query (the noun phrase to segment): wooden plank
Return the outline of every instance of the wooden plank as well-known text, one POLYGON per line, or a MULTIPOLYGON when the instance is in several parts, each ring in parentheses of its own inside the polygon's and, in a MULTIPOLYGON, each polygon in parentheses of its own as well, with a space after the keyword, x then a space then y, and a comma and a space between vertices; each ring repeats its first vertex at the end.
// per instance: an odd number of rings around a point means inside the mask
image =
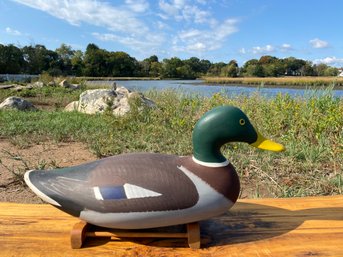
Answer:
POLYGON ((158 239, 150 238, 140 239, 110 240, 106 238, 96 238, 86 241, 85 247, 80 249, 71 249, 70 240, 70 231, 78 219, 72 217, 49 205, 39 205, 4 203, 0 203, 0 256, 141 256, 192 256, 213 257, 246 256, 332 256, 336 257, 343 256, 343 196, 332 196, 328 197, 319 197, 275 199, 240 200, 227 214, 200 223, 202 249, 189 249, 185 239, 158 239))

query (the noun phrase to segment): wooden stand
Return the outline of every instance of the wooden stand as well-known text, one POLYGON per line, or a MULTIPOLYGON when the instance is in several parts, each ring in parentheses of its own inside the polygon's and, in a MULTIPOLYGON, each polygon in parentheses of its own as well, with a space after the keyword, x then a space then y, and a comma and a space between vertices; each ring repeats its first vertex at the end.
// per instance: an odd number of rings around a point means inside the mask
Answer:
POLYGON ((189 247, 193 249, 200 249, 200 227, 198 222, 186 224, 187 230, 186 232, 175 233, 161 232, 139 231, 110 229, 102 228, 97 229, 98 227, 94 226, 83 221, 81 221, 75 224, 71 232, 71 245, 72 249, 81 249, 82 245, 87 237, 110 237, 121 238, 125 237, 136 238, 187 238, 189 247))

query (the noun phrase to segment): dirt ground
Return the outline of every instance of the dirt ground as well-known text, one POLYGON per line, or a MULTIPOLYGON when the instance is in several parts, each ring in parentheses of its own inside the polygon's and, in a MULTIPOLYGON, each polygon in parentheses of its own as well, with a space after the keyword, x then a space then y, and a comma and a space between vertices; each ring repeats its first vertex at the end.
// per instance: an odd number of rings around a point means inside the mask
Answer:
POLYGON ((85 144, 74 142, 63 143, 45 142, 22 149, 7 140, 0 139, 0 202, 38 203, 42 203, 42 201, 19 179, 12 172, 23 174, 28 167, 30 169, 37 168, 66 167, 80 164, 89 161, 95 160, 96 156, 90 152, 85 144))

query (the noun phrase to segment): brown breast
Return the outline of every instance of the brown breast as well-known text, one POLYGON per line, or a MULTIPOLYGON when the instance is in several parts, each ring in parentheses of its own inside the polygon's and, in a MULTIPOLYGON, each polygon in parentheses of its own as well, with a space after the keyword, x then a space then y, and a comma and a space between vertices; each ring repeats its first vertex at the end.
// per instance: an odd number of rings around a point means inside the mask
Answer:
POLYGON ((223 195, 234 203, 235 203, 239 195, 240 187, 239 178, 235 170, 235 169, 231 163, 224 167, 219 167, 215 168, 203 166, 194 162, 192 157, 184 157, 180 159, 181 164, 193 173, 195 174, 207 183, 218 192, 223 195))

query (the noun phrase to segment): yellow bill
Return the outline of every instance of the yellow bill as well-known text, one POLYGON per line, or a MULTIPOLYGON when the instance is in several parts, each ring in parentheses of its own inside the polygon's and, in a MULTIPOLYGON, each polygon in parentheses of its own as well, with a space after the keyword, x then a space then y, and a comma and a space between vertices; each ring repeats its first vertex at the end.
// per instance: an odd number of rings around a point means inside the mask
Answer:
POLYGON ((273 151, 278 152, 284 151, 285 149, 285 147, 281 144, 275 142, 271 140, 267 139, 257 131, 256 130, 257 136, 257 140, 253 143, 250 144, 250 145, 260 149, 273 151))

